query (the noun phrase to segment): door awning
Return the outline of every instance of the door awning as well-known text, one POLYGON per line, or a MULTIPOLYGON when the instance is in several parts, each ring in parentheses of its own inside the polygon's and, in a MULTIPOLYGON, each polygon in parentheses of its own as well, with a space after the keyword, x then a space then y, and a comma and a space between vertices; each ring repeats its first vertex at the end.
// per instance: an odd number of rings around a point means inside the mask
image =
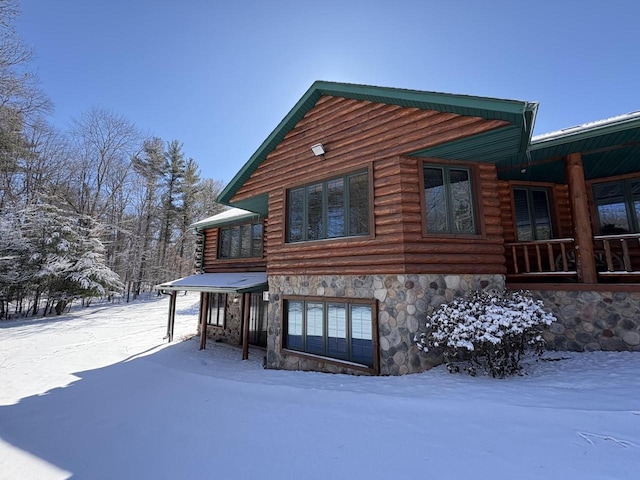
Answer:
POLYGON ((268 287, 266 272, 244 272, 242 273, 208 273, 192 275, 168 282, 156 285, 155 288, 159 290, 172 291, 190 291, 207 292, 230 293, 245 293, 257 291, 265 291, 268 287))

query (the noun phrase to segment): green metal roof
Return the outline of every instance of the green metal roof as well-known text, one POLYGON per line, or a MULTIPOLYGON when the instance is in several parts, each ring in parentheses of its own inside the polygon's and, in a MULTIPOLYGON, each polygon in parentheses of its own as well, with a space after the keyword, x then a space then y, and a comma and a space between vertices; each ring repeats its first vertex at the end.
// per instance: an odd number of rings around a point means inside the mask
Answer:
POLYGON ((586 179, 590 180, 640 171, 640 111, 616 117, 533 137, 528 153, 515 155, 498 163, 499 178, 511 180, 541 181, 565 183, 564 157, 571 153, 581 153, 586 179))
MULTIPOLYGON (((508 144, 507 152, 501 151, 502 157, 514 153, 528 144, 535 119, 537 103, 513 100, 412 90, 320 81, 316 81, 302 97, 233 178, 219 196, 217 202, 232 205, 231 200, 244 183, 275 148, 316 103, 321 96, 332 96, 419 109, 432 110, 466 116, 475 116, 491 120, 503 120, 516 126, 507 132, 495 133, 478 140, 477 146, 483 146, 485 156, 496 155, 487 150, 489 142, 482 144, 491 139, 508 144)), ((258 212, 266 216, 266 198, 248 200, 243 202, 233 202, 234 206, 258 212)), ((469 148, 468 145, 459 144, 451 147, 452 153, 442 152, 441 159, 460 154, 457 150, 469 148)), ((432 148, 427 151, 415 152, 434 156, 432 148)))

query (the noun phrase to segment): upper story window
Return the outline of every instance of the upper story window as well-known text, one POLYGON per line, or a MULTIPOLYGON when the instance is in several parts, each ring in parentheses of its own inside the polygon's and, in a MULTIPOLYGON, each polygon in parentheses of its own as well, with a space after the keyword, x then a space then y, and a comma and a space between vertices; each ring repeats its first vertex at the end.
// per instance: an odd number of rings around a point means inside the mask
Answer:
POLYGON ((220 227, 219 232, 218 258, 223 259, 261 257, 263 254, 263 227, 262 223, 249 223, 245 224, 226 227, 220 227))
POLYGON ((594 199, 597 211, 600 233, 604 235, 613 234, 633 233, 640 232, 640 179, 636 178, 614 182, 600 183, 593 186, 594 199))
POLYGON ((455 166, 443 166, 424 164, 423 169, 425 205, 426 213, 426 228, 428 234, 477 234, 471 169, 455 166))
POLYGON ((364 171, 347 175, 289 190, 287 194, 287 242, 293 242, 306 241, 349 236, 369 235, 369 188, 368 173, 364 171))
POLYGON ((519 241, 547 240, 553 237, 548 190, 544 188, 522 187, 514 187, 513 189, 515 220, 516 220, 517 237, 519 241))

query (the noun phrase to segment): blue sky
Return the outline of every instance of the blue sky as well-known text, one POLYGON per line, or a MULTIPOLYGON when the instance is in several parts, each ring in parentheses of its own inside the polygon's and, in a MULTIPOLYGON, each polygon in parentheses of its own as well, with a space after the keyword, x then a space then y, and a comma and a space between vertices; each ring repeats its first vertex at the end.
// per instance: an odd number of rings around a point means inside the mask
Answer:
POLYGON ((184 153, 199 162, 203 176, 228 182, 315 80, 325 80, 525 100, 540 102, 535 134, 543 133, 640 109, 640 34, 638 28, 640 4, 637 0, 476 1, 362 0, 323 1, 287 0, 180 0, 22 0, 22 13, 18 26, 20 35, 37 53, 33 65, 40 77, 42 86, 56 106, 51 121, 62 128, 93 106, 102 106, 128 118, 144 131, 167 140, 177 139, 184 143, 184 153))

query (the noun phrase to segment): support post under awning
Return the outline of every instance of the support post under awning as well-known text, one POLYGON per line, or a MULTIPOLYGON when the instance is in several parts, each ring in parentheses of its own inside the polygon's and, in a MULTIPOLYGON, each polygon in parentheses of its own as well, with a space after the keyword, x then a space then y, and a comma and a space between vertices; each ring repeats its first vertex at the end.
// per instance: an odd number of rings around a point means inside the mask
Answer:
POLYGON ((172 291, 170 295, 169 304, 169 309, 167 327, 167 332, 166 339, 167 337, 170 344, 173 340, 175 320, 176 300, 177 295, 177 291, 172 291))
POLYGON ((205 349, 206 345, 207 325, 207 321, 209 306, 208 307, 209 294, 205 292, 201 292, 200 311, 200 345, 199 349, 201 350, 205 349))
POLYGON ((244 293, 242 297, 242 306, 243 328, 243 333, 242 356, 242 360, 247 360, 249 357, 249 331, 250 311, 251 293, 244 293))

